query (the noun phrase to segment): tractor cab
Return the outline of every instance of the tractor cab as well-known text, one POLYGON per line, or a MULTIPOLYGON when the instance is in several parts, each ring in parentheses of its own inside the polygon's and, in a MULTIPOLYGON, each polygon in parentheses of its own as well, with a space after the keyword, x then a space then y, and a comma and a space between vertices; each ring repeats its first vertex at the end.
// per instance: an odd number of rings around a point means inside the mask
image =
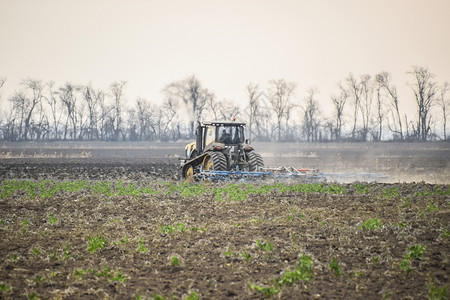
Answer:
POLYGON ((204 123, 204 139, 203 149, 207 148, 210 144, 217 143, 221 143, 227 145, 237 145, 245 143, 244 132, 244 123, 214 123, 204 123))

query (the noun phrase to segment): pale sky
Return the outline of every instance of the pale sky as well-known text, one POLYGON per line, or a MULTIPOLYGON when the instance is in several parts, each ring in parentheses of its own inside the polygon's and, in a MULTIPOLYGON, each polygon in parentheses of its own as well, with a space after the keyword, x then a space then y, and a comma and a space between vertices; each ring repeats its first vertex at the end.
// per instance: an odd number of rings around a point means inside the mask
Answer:
POLYGON ((130 102, 141 96, 160 104, 162 97, 161 90, 166 84, 195 74, 206 88, 215 92, 218 100, 226 99, 241 103, 247 101, 246 86, 251 82, 260 84, 265 89, 269 80, 281 78, 298 83, 294 101, 302 99, 310 87, 317 87, 324 111, 330 110, 330 94, 337 93, 337 84, 351 72, 356 76, 386 71, 391 73, 404 108, 413 104, 413 95, 406 83, 413 80, 406 73, 414 65, 426 67, 435 75, 438 82, 450 81, 450 0, 302 0, 294 1, 234 0, 230 1, 196 0, 163 1, 143 0, 114 1, 110 0, 79 0, 75 1, 55 0, 0 0, 0 77, 6 77, 7 81, 1 92, 3 101, 16 90, 21 79, 29 77, 45 81, 54 80, 58 87, 67 81, 78 84, 92 83, 95 88, 107 89, 113 81, 126 80, 128 84, 125 92, 130 102))

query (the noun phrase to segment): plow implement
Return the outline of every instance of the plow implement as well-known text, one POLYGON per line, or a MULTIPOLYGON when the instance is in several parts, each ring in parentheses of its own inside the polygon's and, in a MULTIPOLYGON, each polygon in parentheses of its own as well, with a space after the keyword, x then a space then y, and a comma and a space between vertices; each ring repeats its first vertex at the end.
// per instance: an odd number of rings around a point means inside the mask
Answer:
POLYGON ((270 179, 282 181, 283 180, 291 180, 299 182, 306 182, 317 183, 329 181, 330 182, 349 182, 362 181, 367 182, 382 181, 388 178, 386 175, 377 173, 323 173, 316 169, 288 167, 265 167, 259 168, 255 171, 229 170, 231 171, 211 170, 205 170, 202 168, 189 179, 199 181, 205 180, 212 181, 241 181, 264 180, 270 180, 270 179))
POLYGON ((250 171, 232 170, 228 171, 206 170, 201 169, 199 172, 194 175, 194 178, 198 180, 217 180, 221 181, 232 180, 241 180, 264 179, 285 179, 289 178, 304 179, 307 181, 324 181, 325 177, 315 169, 297 169, 293 167, 277 167, 265 168, 259 168, 255 171, 250 171))

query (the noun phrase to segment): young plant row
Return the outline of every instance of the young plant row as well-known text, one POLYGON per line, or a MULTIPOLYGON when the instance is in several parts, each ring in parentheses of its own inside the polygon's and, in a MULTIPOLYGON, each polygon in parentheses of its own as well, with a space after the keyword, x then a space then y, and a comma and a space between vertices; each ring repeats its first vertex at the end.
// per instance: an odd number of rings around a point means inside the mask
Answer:
MULTIPOLYGON (((251 194, 265 194, 275 191, 282 193, 291 192, 312 193, 343 194, 347 193, 345 185, 316 183, 286 185, 288 184, 278 183, 271 185, 238 184, 232 183, 225 186, 211 187, 208 183, 202 184, 180 183, 181 184, 166 183, 162 183, 163 187, 161 191, 161 183, 157 183, 153 186, 136 187, 133 183, 126 183, 121 180, 114 183, 107 181, 98 181, 94 183, 89 183, 85 180, 62 182, 54 182, 50 180, 45 180, 38 182, 23 180, 11 180, 3 182, 0 186, 0 198, 5 198, 11 196, 17 191, 25 192, 27 197, 38 197, 45 198, 54 196, 58 192, 62 191, 73 192, 84 190, 89 190, 95 193, 105 195, 108 197, 124 195, 138 196, 144 194, 151 194, 165 193, 170 195, 176 192, 187 198, 208 193, 212 193, 219 200, 229 199, 235 201, 243 201, 251 194)), ((440 187, 432 191, 426 190, 414 193, 415 197, 435 195, 450 195, 450 187, 440 187)), ((383 198, 387 199, 399 197, 400 193, 396 187, 385 188, 381 192, 383 198)), ((355 183, 350 188, 354 190, 356 194, 368 194, 370 192, 370 186, 362 183, 355 183)), ((409 198, 405 198, 405 201, 409 201, 409 198)))

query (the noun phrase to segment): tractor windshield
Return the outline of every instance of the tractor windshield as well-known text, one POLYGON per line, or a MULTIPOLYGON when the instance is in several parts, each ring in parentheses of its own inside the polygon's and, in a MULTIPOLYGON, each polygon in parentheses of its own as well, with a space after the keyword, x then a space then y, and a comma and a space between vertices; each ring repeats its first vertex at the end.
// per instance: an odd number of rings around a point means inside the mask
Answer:
POLYGON ((216 127, 216 140, 219 142, 227 144, 239 144, 244 143, 244 131, 242 126, 225 125, 221 125, 216 127))

